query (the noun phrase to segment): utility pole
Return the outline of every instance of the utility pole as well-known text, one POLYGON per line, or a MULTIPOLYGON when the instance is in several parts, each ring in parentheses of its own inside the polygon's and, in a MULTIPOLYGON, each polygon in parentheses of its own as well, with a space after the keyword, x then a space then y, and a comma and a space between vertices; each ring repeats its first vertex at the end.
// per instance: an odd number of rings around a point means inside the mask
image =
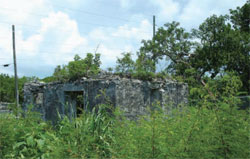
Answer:
POLYGON ((155 36, 155 15, 153 15, 153 39, 155 36))
MULTIPOLYGON (((155 43, 155 15, 153 15, 153 46, 155 43)), ((153 57, 154 65, 154 74, 156 71, 156 66, 155 61, 156 57, 154 52, 152 52, 153 54, 152 59, 153 57)))
POLYGON ((17 71, 16 56, 15 41, 15 27, 16 26, 12 25, 12 33, 13 47, 13 53, 14 67, 15 81, 15 90, 16 102, 17 108, 19 105, 19 99, 18 86, 18 82, 17 71))

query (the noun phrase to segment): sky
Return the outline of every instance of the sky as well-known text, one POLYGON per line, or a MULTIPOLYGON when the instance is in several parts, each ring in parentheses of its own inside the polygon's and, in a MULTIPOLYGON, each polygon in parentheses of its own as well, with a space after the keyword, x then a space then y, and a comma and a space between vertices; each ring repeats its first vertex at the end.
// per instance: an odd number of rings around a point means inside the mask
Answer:
POLYGON ((205 19, 214 14, 219 15, 228 14, 230 9, 234 9, 238 6, 242 6, 247 0, 0 0, 0 73, 14 75, 12 40, 12 25, 15 25, 15 38, 18 76, 36 76, 42 78, 52 75, 55 67, 59 65, 67 64, 68 62, 73 60, 74 55, 77 54, 84 58, 87 53, 92 53, 96 52, 101 53, 102 69, 115 66, 117 58, 124 52, 130 52, 135 56, 141 45, 141 41, 151 39, 153 27, 152 20, 154 14, 156 17, 156 29, 163 26, 165 23, 175 21, 180 22, 181 26, 188 31, 193 28, 197 28, 205 19), (8 67, 3 67, 4 64, 12 64, 8 67))

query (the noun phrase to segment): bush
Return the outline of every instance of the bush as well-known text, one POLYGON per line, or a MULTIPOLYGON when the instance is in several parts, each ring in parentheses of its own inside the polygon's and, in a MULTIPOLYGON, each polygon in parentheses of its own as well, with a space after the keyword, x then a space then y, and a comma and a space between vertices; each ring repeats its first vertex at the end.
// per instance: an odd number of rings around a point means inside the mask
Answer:
POLYGON ((201 158, 247 158, 250 154, 249 149, 250 145, 249 140, 249 115, 247 111, 237 110, 237 101, 232 97, 226 100, 225 99, 215 102, 211 102, 205 99, 201 107, 183 107, 170 113, 166 114, 160 109, 154 109, 150 110, 148 115, 142 116, 136 121, 125 119, 120 111, 111 109, 111 107, 106 105, 101 105, 90 113, 85 112, 82 116, 71 121, 66 117, 55 127, 41 120, 40 115, 29 112, 25 117, 16 118, 14 115, 0 115, 0 157, 3 158, 91 158, 201 158))
POLYGON ((96 75, 100 72, 100 67, 101 63, 100 58, 100 54, 97 53, 94 55, 90 53, 87 53, 86 57, 83 59, 78 55, 76 54, 74 58, 74 61, 71 61, 67 64, 69 65, 61 65, 63 66, 58 65, 55 69, 53 75, 54 76, 44 78, 43 81, 45 82, 49 82, 58 81, 65 82, 71 80, 76 80, 82 77, 87 77, 91 76, 96 75))

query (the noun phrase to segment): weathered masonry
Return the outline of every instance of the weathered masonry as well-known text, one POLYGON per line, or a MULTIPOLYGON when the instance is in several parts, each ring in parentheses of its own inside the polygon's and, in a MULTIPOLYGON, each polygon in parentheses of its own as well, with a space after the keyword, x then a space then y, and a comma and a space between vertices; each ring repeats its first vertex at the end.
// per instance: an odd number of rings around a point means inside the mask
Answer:
POLYGON ((0 102, 0 114, 3 113, 10 113, 11 112, 8 107, 10 104, 15 104, 13 103, 0 102))
POLYGON ((34 82, 25 84, 24 89, 24 108, 31 104, 34 105, 34 109, 42 114, 44 119, 49 120, 55 120, 59 114, 74 117, 80 114, 82 110, 89 111, 98 104, 107 103, 111 104, 116 107, 120 107, 120 109, 124 111, 126 116, 132 118, 138 115, 145 114, 147 107, 153 105, 151 104, 158 101, 163 108, 167 112, 177 105, 187 103, 187 96, 188 88, 186 84, 174 82, 170 80, 165 80, 145 81, 134 79, 122 78, 115 76, 110 77, 90 79, 84 78, 74 82, 62 83, 56 82, 47 84, 39 82, 34 82))

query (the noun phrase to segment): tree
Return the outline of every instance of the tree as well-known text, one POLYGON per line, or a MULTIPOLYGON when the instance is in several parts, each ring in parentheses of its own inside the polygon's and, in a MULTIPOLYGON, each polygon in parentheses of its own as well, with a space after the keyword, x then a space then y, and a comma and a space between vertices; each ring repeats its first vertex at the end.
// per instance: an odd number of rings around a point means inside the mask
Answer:
MULTIPOLYGON (((0 74, 0 102, 11 102, 9 103, 15 102, 15 92, 14 77, 6 74, 0 74)), ((31 81, 35 79, 39 79, 36 77, 27 77, 23 76, 25 77, 18 78, 18 83, 19 95, 19 99, 20 103, 22 103, 24 98, 23 95, 23 87, 25 83, 31 81)))
POLYGON ((0 91, 0 101, 3 102, 14 102, 15 100, 14 92, 15 88, 14 85, 14 78, 9 76, 10 75, 4 74, 0 74, 0 86, 1 84, 0 91))
POLYGON ((64 81, 68 79, 67 77, 69 76, 68 73, 67 66, 63 65, 62 66, 58 65, 54 70, 54 72, 52 78, 47 78, 47 80, 46 78, 47 82, 51 82, 56 80, 57 81, 64 81))
POLYGON ((156 69, 156 61, 151 58, 150 55, 149 55, 141 49, 140 52, 137 53, 138 58, 137 59, 135 65, 136 73, 139 74, 150 73, 154 73, 156 69))
POLYGON ((196 37, 201 40, 200 45, 196 48, 195 53, 195 58, 191 58, 191 63, 195 68, 196 70, 200 71, 202 75, 207 74, 211 75, 211 78, 215 78, 217 75, 222 73, 226 71, 235 72, 241 79, 243 85, 241 90, 244 91, 250 92, 249 83, 250 58, 249 54, 250 50, 249 39, 250 36, 249 31, 249 11, 250 5, 249 0, 243 7, 239 7, 235 10, 231 10, 231 16, 218 16, 220 17, 214 15, 206 19, 206 21, 200 25, 199 29, 193 31, 196 37), (231 23, 228 23, 230 19, 231 23))
POLYGON ((89 63, 90 59, 94 58, 93 57, 89 55, 89 56, 87 55, 86 59, 87 59, 85 63, 83 59, 81 59, 79 55, 75 55, 74 60, 75 61, 70 61, 68 64, 67 69, 68 67, 68 71, 69 75, 68 73, 70 79, 73 80, 77 79, 77 78, 85 76, 87 73, 88 66, 87 63, 89 63))
POLYGON ((122 53, 123 57, 122 58, 118 58, 116 62, 117 64, 116 68, 116 72, 124 74, 124 73, 128 74, 126 73, 133 73, 134 71, 135 64, 133 60, 132 59, 132 54, 129 52, 125 53, 122 53))
POLYGON ((157 60, 165 58, 166 60, 170 59, 171 64, 166 68, 167 71, 174 74, 181 74, 177 71, 182 69, 176 69, 179 67, 184 67, 183 64, 187 63, 188 57, 190 54, 192 47, 194 44, 191 40, 192 38, 190 33, 186 32, 184 28, 180 27, 178 22, 171 22, 173 23, 168 23, 164 25, 164 27, 159 28, 155 36, 152 40, 144 41, 143 40, 143 45, 140 49, 139 60, 141 55, 141 62, 145 59, 152 59, 151 65, 153 65, 153 69, 155 70, 155 64, 159 62, 157 60))
POLYGON ((185 80, 183 81, 194 83, 201 82, 204 76, 208 76, 212 79, 226 72, 234 72, 242 81, 243 85, 241 90, 244 91, 250 92, 249 84, 250 84, 249 76, 250 64, 250 58, 249 54, 250 50, 249 39, 250 35, 249 30, 250 1, 249 0, 241 7, 239 7, 235 10, 230 10, 230 15, 221 15, 219 16, 213 15, 208 18, 200 25, 198 29, 193 29, 190 33, 185 31, 184 29, 180 27, 178 22, 167 23, 157 31, 156 35, 152 40, 142 41, 143 45, 140 49, 137 60, 138 68, 146 70, 149 68, 153 68, 149 71, 155 72, 155 66, 160 58, 161 59, 166 58, 166 60, 170 60, 170 64, 165 69, 174 76, 179 76, 185 80))
POLYGON ((231 28, 230 24, 225 23, 228 19, 228 17, 226 16, 222 16, 216 17, 218 16, 214 15, 205 20, 205 22, 204 22, 200 25, 198 30, 193 29, 193 33, 196 38, 200 40, 200 45, 196 48, 194 56, 195 56, 191 61, 192 64, 197 71, 201 72, 201 76, 208 72, 211 76, 211 78, 214 78, 219 73, 226 64, 227 55, 229 55, 230 51, 229 53, 230 48, 229 47, 232 42, 230 38, 227 38, 231 32, 231 28))
POLYGON ((60 66, 60 65, 55 68, 52 79, 49 79, 49 81, 54 80, 60 81, 75 80, 81 77, 95 75, 100 71, 100 67, 101 63, 100 58, 100 54, 97 53, 94 55, 88 52, 86 56, 83 60, 77 53, 74 57, 74 61, 70 61, 67 65, 60 66))
POLYGON ((231 13, 230 19, 233 24, 233 28, 234 26, 235 30, 239 30, 243 32, 249 33, 250 31, 250 1, 248 0, 247 1, 242 7, 237 7, 237 9, 235 10, 230 9, 230 15, 231 13))
POLYGON ((240 77, 243 83, 243 90, 247 91, 249 95, 250 91, 250 57, 249 53, 250 51, 250 47, 249 43, 250 39, 250 1, 248 0, 242 7, 238 7, 234 10, 230 10, 230 19, 233 25, 235 32, 236 35, 233 36, 234 39, 237 39, 237 43, 238 49, 235 53, 237 58, 233 59, 229 62, 230 66, 229 68, 231 68, 238 71, 236 71, 240 77))

